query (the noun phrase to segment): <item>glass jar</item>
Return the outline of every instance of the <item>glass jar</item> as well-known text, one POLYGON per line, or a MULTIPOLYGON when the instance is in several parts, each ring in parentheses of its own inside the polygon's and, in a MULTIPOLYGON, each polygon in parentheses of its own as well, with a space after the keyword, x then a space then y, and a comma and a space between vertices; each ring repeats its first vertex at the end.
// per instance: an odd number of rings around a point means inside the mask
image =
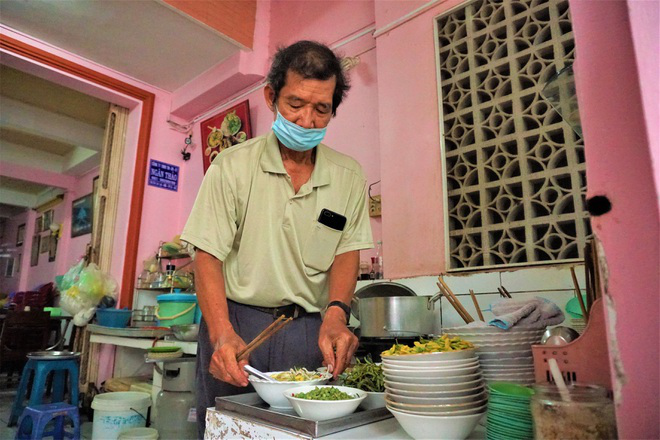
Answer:
POLYGON ((535 393, 531 400, 531 410, 534 424, 535 440, 556 440, 571 439, 575 440, 588 439, 617 439, 617 434, 613 401, 607 397, 607 392, 604 388, 593 385, 574 385, 568 386, 570 401, 563 399, 556 385, 542 385, 538 384, 534 386, 535 393))

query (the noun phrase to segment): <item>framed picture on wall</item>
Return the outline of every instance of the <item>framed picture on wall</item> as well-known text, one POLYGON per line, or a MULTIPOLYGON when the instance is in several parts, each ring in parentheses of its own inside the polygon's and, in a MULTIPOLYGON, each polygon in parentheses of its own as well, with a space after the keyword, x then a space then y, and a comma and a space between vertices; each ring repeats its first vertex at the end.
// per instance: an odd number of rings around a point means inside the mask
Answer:
POLYGON ((92 193, 77 199, 72 202, 72 215, 71 238, 92 233, 93 202, 93 194, 92 193))
POLYGON ((53 235, 49 235, 49 245, 48 250, 49 256, 48 261, 52 262, 56 260, 57 251, 57 247, 58 241, 57 236, 53 235))
POLYGON ((50 225, 53 223, 54 219, 54 210, 50 210, 46 211, 43 215, 43 231, 49 231, 50 225))
POLYGON ((20 224, 17 229, 16 246, 22 246, 24 241, 25 234, 26 224, 20 224))
POLYGON ((249 101, 246 100, 200 123, 203 157, 203 169, 205 173, 213 159, 223 150, 251 138, 252 137, 249 107, 249 101))
POLYGON ((39 234, 43 229, 43 217, 41 216, 37 218, 36 217, 35 224, 34 233, 37 234, 39 234))
POLYGON ((15 266, 15 273, 18 274, 20 273, 20 270, 22 262, 22 254, 20 253, 19 252, 15 266))
POLYGON ((34 235, 33 238, 31 250, 31 254, 30 265, 33 266, 37 266, 39 262, 39 252, 41 235, 34 235))

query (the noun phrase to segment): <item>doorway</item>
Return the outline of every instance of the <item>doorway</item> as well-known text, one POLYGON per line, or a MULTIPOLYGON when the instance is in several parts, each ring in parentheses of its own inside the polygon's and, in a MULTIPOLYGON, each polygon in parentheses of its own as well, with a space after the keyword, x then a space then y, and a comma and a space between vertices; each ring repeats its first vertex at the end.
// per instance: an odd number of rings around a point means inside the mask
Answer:
POLYGON ((123 173, 132 171, 126 165, 134 163, 132 183, 131 191, 123 191, 118 196, 117 204, 118 222, 126 222, 125 232, 113 238, 112 247, 116 249, 125 249, 124 255, 113 255, 110 262, 111 272, 120 282, 120 306, 130 305, 137 257, 137 248, 139 235, 151 125, 155 97, 153 93, 141 89, 20 41, 4 35, 0 35, 0 49, 3 53, 3 63, 15 68, 21 68, 33 72, 37 72, 45 78, 57 78, 61 84, 84 90, 88 93, 129 109, 127 120, 127 148, 121 161, 123 173))

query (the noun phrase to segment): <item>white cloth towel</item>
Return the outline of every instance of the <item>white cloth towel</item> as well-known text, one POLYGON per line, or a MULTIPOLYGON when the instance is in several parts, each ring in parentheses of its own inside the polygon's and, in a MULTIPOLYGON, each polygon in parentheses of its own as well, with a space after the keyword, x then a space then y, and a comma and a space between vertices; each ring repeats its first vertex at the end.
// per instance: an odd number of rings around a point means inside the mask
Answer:
POLYGON ((542 329, 548 326, 560 324, 565 319, 564 314, 560 308, 552 302, 546 299, 538 297, 526 300, 519 300, 505 299, 491 305, 491 311, 497 317, 490 321, 489 325, 495 326, 504 329, 509 329, 514 326, 519 327, 524 327, 532 329, 542 329))

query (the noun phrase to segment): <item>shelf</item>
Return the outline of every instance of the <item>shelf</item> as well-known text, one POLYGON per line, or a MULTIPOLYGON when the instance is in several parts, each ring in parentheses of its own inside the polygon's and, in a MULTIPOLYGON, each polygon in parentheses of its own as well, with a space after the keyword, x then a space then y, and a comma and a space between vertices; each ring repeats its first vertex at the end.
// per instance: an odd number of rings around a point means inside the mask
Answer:
MULTIPOLYGON (((90 334, 90 343, 99 343, 146 350, 153 346, 153 339, 145 338, 138 338, 115 336, 96 334, 90 334)), ((156 346, 177 346, 182 348, 184 354, 196 355, 197 349, 197 342, 191 342, 175 340, 159 340, 156 344, 156 346)))

